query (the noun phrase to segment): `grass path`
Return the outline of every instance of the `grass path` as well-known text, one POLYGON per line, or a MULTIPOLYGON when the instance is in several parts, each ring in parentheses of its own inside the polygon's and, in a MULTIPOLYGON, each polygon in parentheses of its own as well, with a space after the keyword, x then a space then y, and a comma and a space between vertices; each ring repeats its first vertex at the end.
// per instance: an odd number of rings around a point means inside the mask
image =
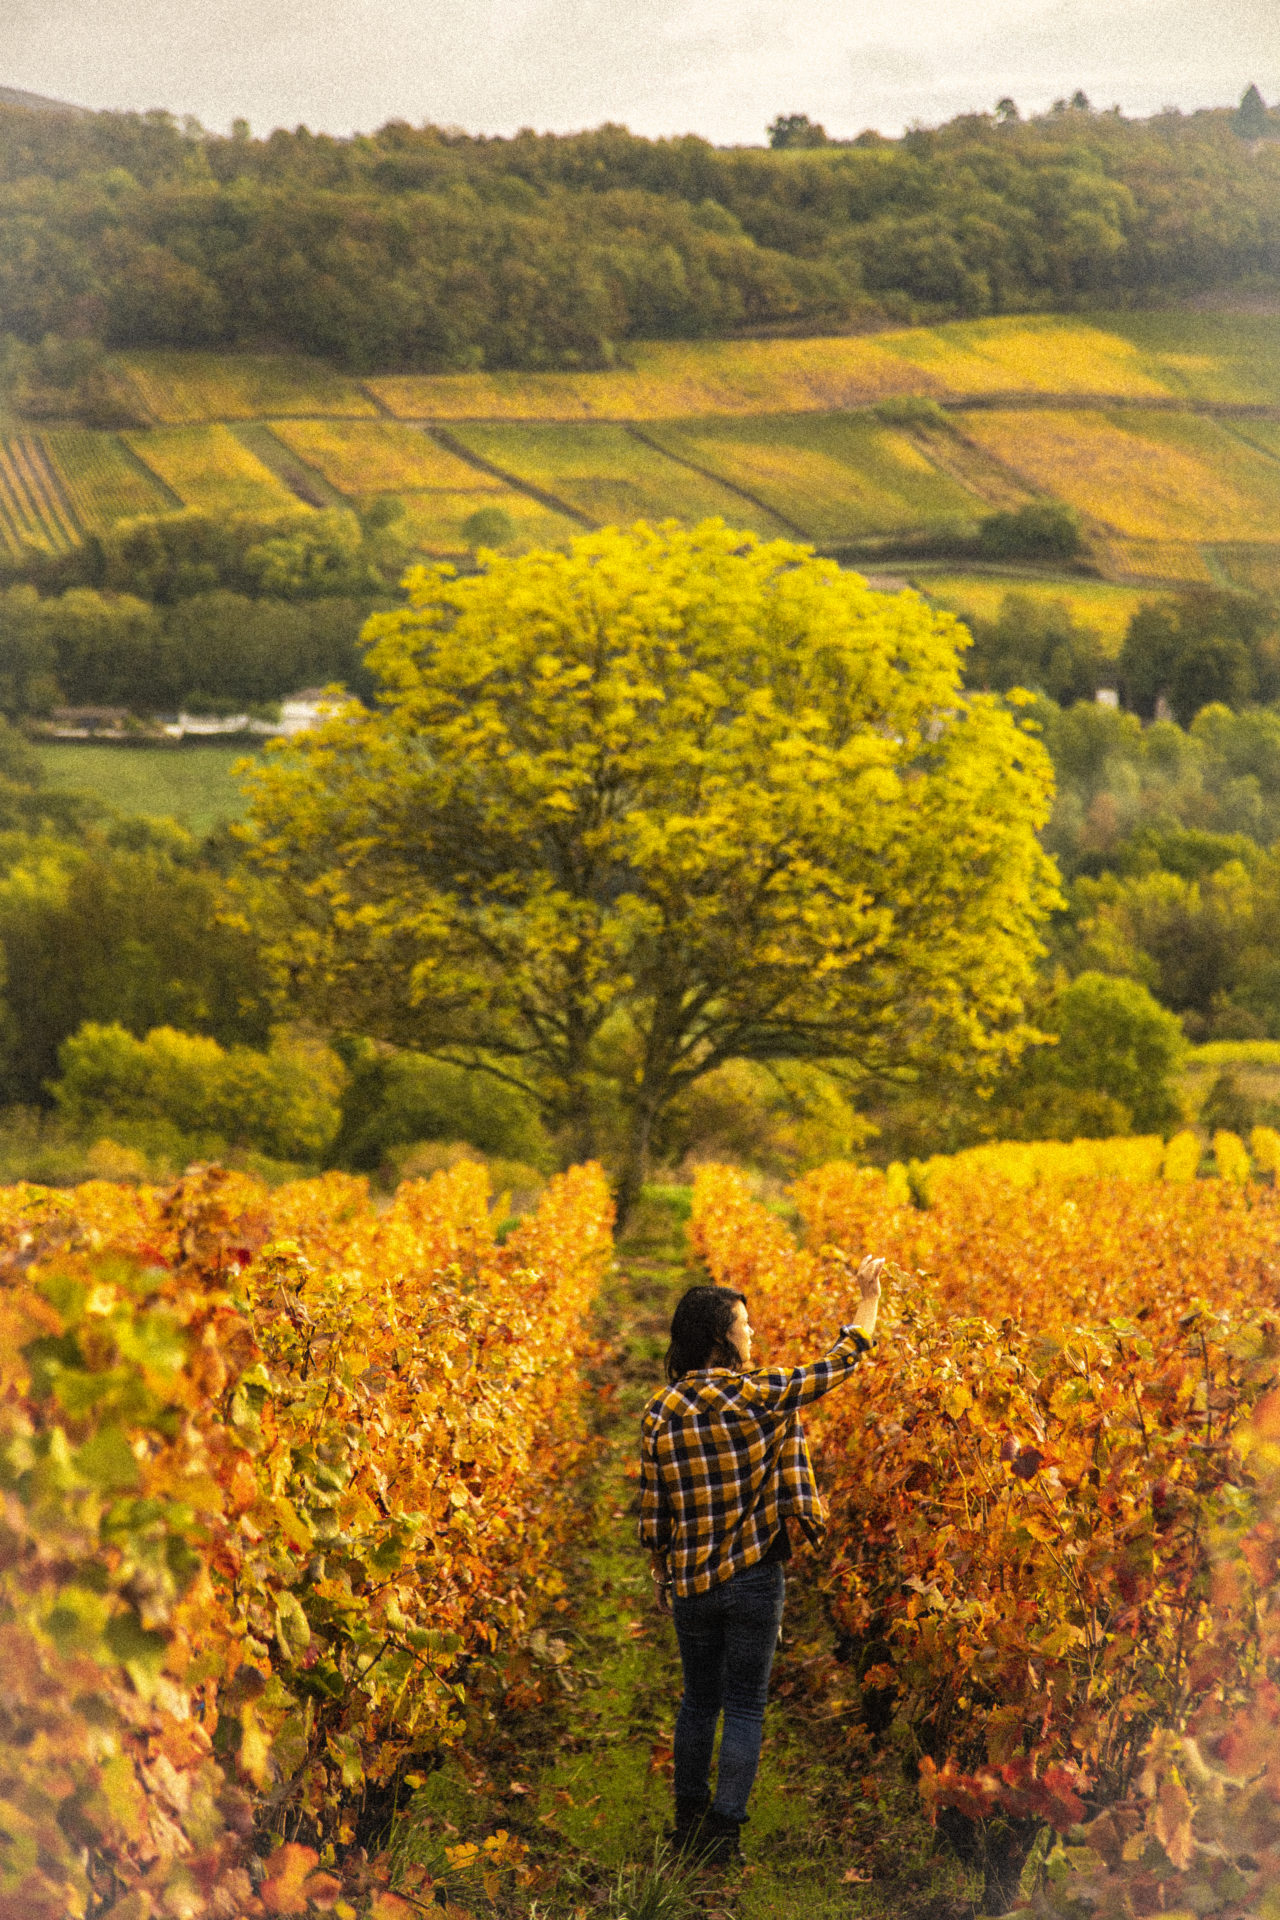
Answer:
MULTIPOLYGON (((438 1871, 444 1845, 478 1841, 503 1826, 526 1842, 540 1870, 537 1889, 501 1893, 497 1910, 533 1920, 582 1920, 603 1913, 619 1920, 830 1920, 851 1914, 879 1920, 958 1920, 974 1911, 961 1870, 937 1850, 897 1761, 864 1780, 823 1706, 805 1706, 806 1690, 832 1663, 831 1639, 800 1571, 789 1583, 788 1609, 740 1872, 672 1880, 652 1867, 670 1816, 669 1743, 681 1682, 672 1628, 653 1609, 647 1559, 635 1541, 636 1433, 640 1411, 658 1381, 673 1301, 691 1277, 685 1267, 685 1190, 651 1189, 637 1212, 600 1306, 606 1348, 600 1462, 591 1486, 583 1540, 559 1603, 564 1624, 549 1633, 544 1664, 555 1668, 554 1703, 520 1715, 482 1760, 446 1767, 424 1786, 400 1830, 397 1849, 438 1871)), ((476 1914, 495 1911, 461 1876, 451 1899, 476 1914)))

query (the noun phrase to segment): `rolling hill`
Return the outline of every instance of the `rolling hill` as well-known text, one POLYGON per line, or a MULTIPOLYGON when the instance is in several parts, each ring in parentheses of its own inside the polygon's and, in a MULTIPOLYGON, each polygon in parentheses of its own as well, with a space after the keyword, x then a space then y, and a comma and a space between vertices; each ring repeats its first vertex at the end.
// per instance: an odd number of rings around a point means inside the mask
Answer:
POLYGON ((1035 499, 1065 502, 1081 517, 1094 579, 1144 590, 1200 581, 1262 589, 1280 586, 1280 326, 1265 313, 1187 312, 1000 318, 843 337, 640 344, 626 366, 603 371, 355 377, 298 357, 163 350, 115 355, 107 369, 115 404, 136 426, 119 431, 14 420, 0 442, 0 541, 15 568, 30 551, 63 551, 123 520, 194 508, 217 513, 280 513, 398 498, 423 556, 464 554, 463 521, 481 504, 507 508, 520 546, 564 539, 581 527, 642 518, 723 516, 767 535, 797 536, 856 564, 917 569, 931 552, 938 563, 992 511, 1035 499))

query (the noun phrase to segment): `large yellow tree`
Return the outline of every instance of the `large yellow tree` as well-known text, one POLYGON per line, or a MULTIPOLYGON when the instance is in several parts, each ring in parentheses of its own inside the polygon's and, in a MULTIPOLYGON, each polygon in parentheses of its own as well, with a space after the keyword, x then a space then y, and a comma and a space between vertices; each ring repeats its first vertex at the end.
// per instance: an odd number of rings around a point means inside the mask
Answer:
POLYGON ((411 574, 406 608, 373 617, 365 633, 380 695, 371 710, 351 702, 321 729, 276 752, 256 777, 248 831, 253 858, 277 879, 288 913, 277 951, 295 1003, 324 1022, 500 1074, 531 1092, 571 1153, 592 1151, 603 1087, 625 1120, 619 1197, 626 1206, 642 1180, 655 1119, 696 1078, 730 1059, 818 1061, 863 1075, 993 1069, 1023 1042, 1022 1007, 1057 875, 1036 840, 1052 794, 1048 756, 999 700, 961 693, 957 661, 965 630, 912 594, 885 595, 793 543, 764 543, 714 522, 600 531, 561 551, 486 561, 471 578, 441 567, 411 574))

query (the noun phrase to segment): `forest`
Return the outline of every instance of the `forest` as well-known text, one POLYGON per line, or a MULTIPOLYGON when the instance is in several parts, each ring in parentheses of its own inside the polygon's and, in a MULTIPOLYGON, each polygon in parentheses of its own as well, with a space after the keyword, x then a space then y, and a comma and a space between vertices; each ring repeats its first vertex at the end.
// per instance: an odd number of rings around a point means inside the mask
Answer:
POLYGON ((0 311, 13 341, 32 349, 51 334, 109 347, 266 345, 302 349, 354 370, 606 367, 625 355, 628 341, 781 330, 829 332, 938 317, 1167 302, 1280 272, 1280 123, 1269 113, 1173 112, 1135 121, 1076 100, 1024 121, 1013 104, 890 140, 870 131, 850 143, 721 149, 696 136, 648 141, 610 124, 583 134, 491 138, 397 122, 351 140, 282 129, 257 139, 243 122, 226 138, 162 113, 69 118, 0 108, 0 311))

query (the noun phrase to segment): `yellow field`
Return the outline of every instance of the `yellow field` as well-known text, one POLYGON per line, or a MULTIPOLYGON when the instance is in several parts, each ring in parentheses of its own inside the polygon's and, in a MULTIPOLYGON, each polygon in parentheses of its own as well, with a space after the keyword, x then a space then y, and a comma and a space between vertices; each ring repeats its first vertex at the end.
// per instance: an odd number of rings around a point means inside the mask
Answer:
POLYGON ((1126 539, 1144 541, 1218 541, 1275 539, 1280 532, 1280 465, 1240 440, 1218 422, 1198 416, 1119 410, 973 412, 964 416, 964 434, 1046 493, 1063 500, 1096 524, 1126 539))
POLYGON ((1079 322, 1057 316, 1007 317, 906 331, 881 337, 904 361, 919 368, 948 393, 957 396, 1017 391, 1144 398, 1162 397, 1170 389, 1134 344, 1102 323, 1079 322))
POLYGON ((229 428, 220 424, 135 432, 122 436, 142 461, 189 507, 215 513, 277 513, 290 510, 308 511, 292 492, 241 444, 229 428))
POLYGON ((151 473, 114 434, 67 429, 48 432, 44 437, 46 452, 85 531, 106 531, 120 519, 156 515, 172 510, 173 500, 151 473))
POLYGON ((630 350, 629 367, 589 373, 508 373, 374 378, 365 384, 390 411, 403 419, 660 420, 683 416, 848 410, 899 394, 941 398, 1013 392, 1103 395, 1117 399, 1161 397, 1176 392, 1156 359, 1105 321, 1085 322, 1054 316, 1012 317, 858 336, 817 339, 638 344, 630 350))
POLYGON ((288 356, 219 354, 156 349, 119 356, 118 369, 136 403, 158 424, 168 425, 306 415, 376 418, 377 408, 356 381, 318 362, 288 356))
POLYGON ((490 493, 502 485, 417 429, 382 420, 272 422, 272 432, 293 452, 313 466, 339 491, 352 497, 370 493, 442 489, 454 492, 474 491, 490 493))
POLYGON ((827 545, 937 523, 974 522, 987 509, 983 501, 935 466, 908 431, 887 425, 866 413, 759 419, 751 423, 717 420, 665 424, 648 430, 661 445, 750 492, 808 537, 827 545))
POLYGON ((1202 549, 1193 542, 1146 541, 1111 538, 1100 542, 1101 557, 1112 573, 1124 577, 1191 584, 1210 584, 1215 577, 1202 549))
MULTIPOLYGON (((485 500, 501 500, 537 541, 560 536, 571 522, 518 490, 534 486, 594 523, 716 515, 770 534, 793 532, 827 547, 963 527, 1036 496, 1063 501, 1082 514, 1095 558, 1119 582, 1225 581, 1280 594, 1280 420, 1213 417, 1175 409, 1189 402, 1280 402, 1280 321, 1256 314, 1171 312, 1166 314, 1003 317, 843 338, 635 343, 624 367, 592 372, 386 376, 363 383, 298 356, 161 351, 116 355, 110 369, 140 412, 161 424, 123 436, 66 429, 10 442, 35 451, 9 454, 0 488, 0 543, 61 546, 124 517, 171 510, 180 502, 215 512, 273 512, 388 493, 402 497, 429 553, 458 551, 457 522, 485 500), (467 446, 511 475, 514 492, 412 427, 415 421, 449 423, 467 446), (947 401, 951 421, 879 419, 877 403, 906 397, 947 401), (651 446, 624 430, 642 426, 651 446), (39 448, 50 456, 41 482, 39 448)), ((1070 603, 1104 634, 1123 621, 1119 602, 1085 604, 1077 586, 1070 603)))
POLYGON ((815 411, 864 405, 892 395, 942 390, 886 348, 883 336, 809 340, 639 344, 631 351, 631 367, 591 373, 445 375, 371 379, 366 385, 392 412, 403 418, 585 421, 656 420, 695 414, 745 415, 763 411, 815 411))
POLYGON ((543 490, 598 524, 629 524, 639 519, 679 518, 691 522, 718 515, 739 526, 773 536, 787 531, 774 515, 714 480, 693 472, 614 425, 468 425, 457 429, 457 439, 506 472, 543 490))
POLYGON ((420 552, 433 557, 455 558, 464 553, 468 545, 462 533, 463 522, 480 507, 502 507, 510 516, 516 528, 516 538, 507 552, 522 552, 538 546, 564 546, 570 538, 584 530, 575 522, 548 509, 521 492, 499 486, 487 491, 448 492, 439 490, 408 493, 401 496, 405 511, 405 525, 420 552))
POLYGON ((1070 578, 1049 580, 998 574, 912 572, 912 584, 938 604, 955 613, 994 621, 1007 594, 1020 594, 1039 604, 1065 603, 1076 623, 1096 631, 1108 653, 1117 655, 1134 609, 1158 596, 1139 588, 1117 585, 1110 582, 1070 578))
POLYGON ((69 505, 48 461, 41 436, 28 434, 0 441, 0 546, 17 557, 27 548, 42 553, 65 551, 77 543, 80 534, 69 505))

